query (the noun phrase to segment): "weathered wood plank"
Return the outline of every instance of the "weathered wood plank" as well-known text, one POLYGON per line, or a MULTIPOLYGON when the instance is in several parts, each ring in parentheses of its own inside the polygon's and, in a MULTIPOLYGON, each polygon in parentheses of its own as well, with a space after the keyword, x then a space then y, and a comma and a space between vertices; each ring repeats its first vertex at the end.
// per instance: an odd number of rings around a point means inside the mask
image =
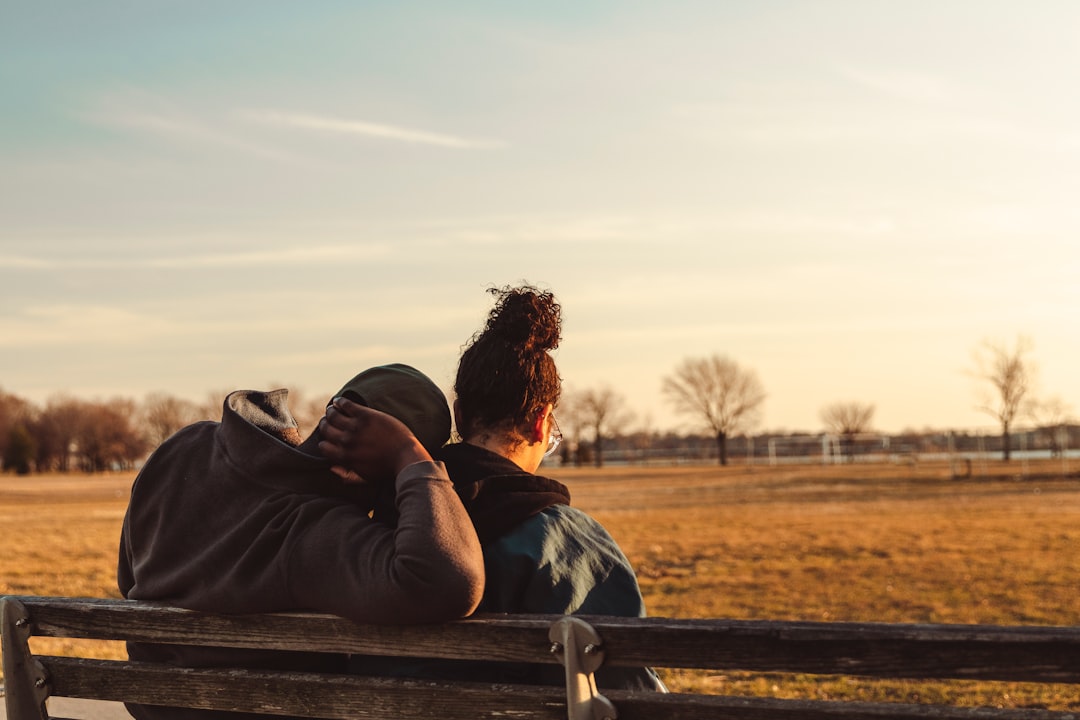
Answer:
POLYGON ((360 625, 336 616, 305 613, 290 613, 255 615, 220 615, 123 600, 37 598, 21 598, 32 614, 35 634, 43 636, 285 650, 380 655, 415 655, 438 658, 485 658, 494 660, 558 663, 549 651, 548 628, 559 616, 536 616, 493 622, 471 619, 443 625, 417 626, 360 625))
POLYGON ((40 660, 53 678, 52 691, 55 695, 182 707, 349 720, 384 720, 389 717, 404 720, 474 720, 479 719, 566 720, 566 690, 561 687, 508 686, 468 683, 440 683, 416 680, 371 678, 353 676, 237 670, 172 668, 151 664, 41 656, 40 660))
MULTIPOLYGON (((432 682, 299 673, 178 669, 144 664, 68 658, 45 657, 40 660, 56 679, 52 692, 57 695, 195 708, 362 720, 380 720, 391 717, 401 720, 506 720, 551 720, 566 718, 565 690, 559 687, 432 682)), ((683 694, 664 695, 615 691, 605 693, 618 710, 620 720, 840 720, 1080 720, 1076 713, 1018 709, 966 708, 932 705, 784 700, 683 694)))
MULTIPOLYGON (((837 674, 873 677, 990 680, 1080 683, 1080 627, 1067 627, 900 624, 602 618, 583 616, 603 637, 607 664, 614 665, 837 674)), ((558 616, 481 616, 437 626, 365 626, 332 616, 305 614, 221 616, 116 600, 37 598, 23 598, 34 617, 35 633, 55 636, 296 650, 510 661, 553 662, 546 630, 558 616)))
POLYGON ((608 664, 670 667, 835 674, 872 677, 1030 681, 1037 682, 1080 683, 1080 627, 1059 627, 776 622, 726 621, 677 621, 650 619, 633 624, 583 616, 603 637, 608 664))

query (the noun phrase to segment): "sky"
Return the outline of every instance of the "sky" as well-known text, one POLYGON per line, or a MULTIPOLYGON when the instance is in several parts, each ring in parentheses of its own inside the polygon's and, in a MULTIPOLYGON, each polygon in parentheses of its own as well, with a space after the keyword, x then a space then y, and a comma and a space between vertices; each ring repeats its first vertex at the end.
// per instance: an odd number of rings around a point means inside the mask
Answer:
POLYGON ((821 408, 841 400, 874 404, 876 429, 991 428, 973 356, 985 341, 1010 347, 1025 336, 1037 374, 1033 395, 1080 407, 1080 92, 1080 4, 1068 0, 1021 3, 986 0, 758 2, 337 2, 106 0, 0 2, 0 389, 40 403, 61 392, 93 400, 163 391, 198 401, 221 389, 289 386, 319 397, 369 365, 406 361, 450 391, 461 347, 482 324, 491 303, 487 288, 527 281, 554 292, 564 308, 564 338, 555 356, 568 390, 611 388, 624 398, 640 429, 697 430, 665 401, 660 385, 683 359, 724 355, 757 374, 767 394, 758 430, 819 431, 821 408))

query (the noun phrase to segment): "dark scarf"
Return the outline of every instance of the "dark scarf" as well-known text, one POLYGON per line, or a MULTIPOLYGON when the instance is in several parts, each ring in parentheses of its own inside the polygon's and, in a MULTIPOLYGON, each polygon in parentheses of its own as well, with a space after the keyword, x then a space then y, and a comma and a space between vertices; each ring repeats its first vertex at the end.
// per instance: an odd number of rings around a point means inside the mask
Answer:
POLYGON ((480 447, 465 442, 445 446, 437 452, 435 458, 443 462, 462 502, 472 520, 482 546, 496 540, 525 520, 554 505, 570 505, 570 494, 566 486, 552 479, 527 472, 507 458, 480 447))

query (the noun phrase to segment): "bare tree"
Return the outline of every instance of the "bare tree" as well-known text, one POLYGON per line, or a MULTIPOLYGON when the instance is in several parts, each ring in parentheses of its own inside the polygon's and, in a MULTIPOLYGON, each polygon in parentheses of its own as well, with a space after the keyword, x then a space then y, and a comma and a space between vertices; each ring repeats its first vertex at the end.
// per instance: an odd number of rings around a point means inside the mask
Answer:
MULTIPOLYGON (((13 394, 8 394, 0 389, 0 458, 7 457, 8 442, 16 441, 18 445, 24 442, 22 434, 27 432, 27 424, 31 419, 33 411, 29 402, 13 394)), ((8 461, 1 461, 0 467, 7 466, 8 461)), ((18 452, 23 453, 25 448, 20 447, 18 452)))
POLYGON ((54 468, 63 472, 70 470, 72 452, 85 412, 85 402, 64 394, 58 394, 49 398, 34 427, 34 433, 37 443, 37 466, 40 472, 54 468))
POLYGON ((199 407, 193 402, 161 392, 148 394, 142 404, 142 421, 148 440, 152 447, 156 447, 181 428, 193 423, 200 419, 199 407))
POLYGON ((224 401, 232 390, 218 388, 207 392, 205 401, 197 406, 200 419, 216 421, 221 421, 223 414, 224 401))
POLYGON ((1032 415, 1038 427, 1038 432, 1047 440, 1052 457, 1060 456, 1065 451, 1067 434, 1067 425, 1073 421, 1072 409, 1060 396, 1055 396, 1033 404, 1032 415))
POLYGON ((720 465, 727 465, 727 438, 737 432, 749 430, 757 423, 766 394, 757 374, 752 370, 742 368, 734 361, 722 354, 704 358, 687 358, 677 367, 672 375, 663 379, 662 390, 677 412, 692 416, 702 421, 715 435, 720 465))
POLYGON ((84 404, 82 420, 76 438, 76 442, 84 470, 88 472, 99 472, 115 468, 130 469, 149 447, 145 437, 135 426, 135 402, 125 398, 115 398, 106 402, 89 402, 84 404))
POLYGON ((633 413, 626 408, 626 399, 608 386, 582 391, 577 398, 578 412, 583 425, 591 430, 593 438, 593 452, 595 466, 600 467, 602 463, 602 448, 604 436, 633 421, 633 413))
POLYGON ((1003 461, 1010 461, 1010 429, 1017 419, 1030 411, 1032 405, 1029 395, 1034 380, 1035 366, 1026 356, 1031 350, 1031 341, 1022 336, 1017 339, 1015 347, 1011 349, 1003 343, 984 341, 974 354, 976 368, 973 375, 991 384, 992 392, 982 399, 976 408, 996 418, 1001 427, 1003 461))
POLYGON ((18 475, 25 475, 30 473, 33 460, 36 454, 35 440, 24 422, 16 422, 7 434, 7 442, 0 457, 3 467, 13 469, 18 475))
POLYGON ((820 411, 819 416, 828 431, 841 437, 844 447, 842 452, 850 456, 855 436, 870 430, 875 409, 873 404, 850 401, 842 401, 825 406, 820 411))
POLYGON ((586 454, 582 441, 582 435, 586 424, 581 401, 581 393, 572 389, 564 388, 558 405, 554 413, 564 438, 560 451, 563 463, 568 465, 571 461, 576 465, 581 465, 586 454))

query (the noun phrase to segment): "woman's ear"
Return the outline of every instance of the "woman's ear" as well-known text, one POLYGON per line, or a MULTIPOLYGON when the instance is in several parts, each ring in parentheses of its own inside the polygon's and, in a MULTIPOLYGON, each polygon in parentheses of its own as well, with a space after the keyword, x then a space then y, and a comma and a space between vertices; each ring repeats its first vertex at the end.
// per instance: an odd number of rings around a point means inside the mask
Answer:
POLYGON ((532 427, 532 432, 531 443, 541 442, 546 443, 548 438, 547 420, 553 410, 553 404, 547 403, 538 415, 532 427))

